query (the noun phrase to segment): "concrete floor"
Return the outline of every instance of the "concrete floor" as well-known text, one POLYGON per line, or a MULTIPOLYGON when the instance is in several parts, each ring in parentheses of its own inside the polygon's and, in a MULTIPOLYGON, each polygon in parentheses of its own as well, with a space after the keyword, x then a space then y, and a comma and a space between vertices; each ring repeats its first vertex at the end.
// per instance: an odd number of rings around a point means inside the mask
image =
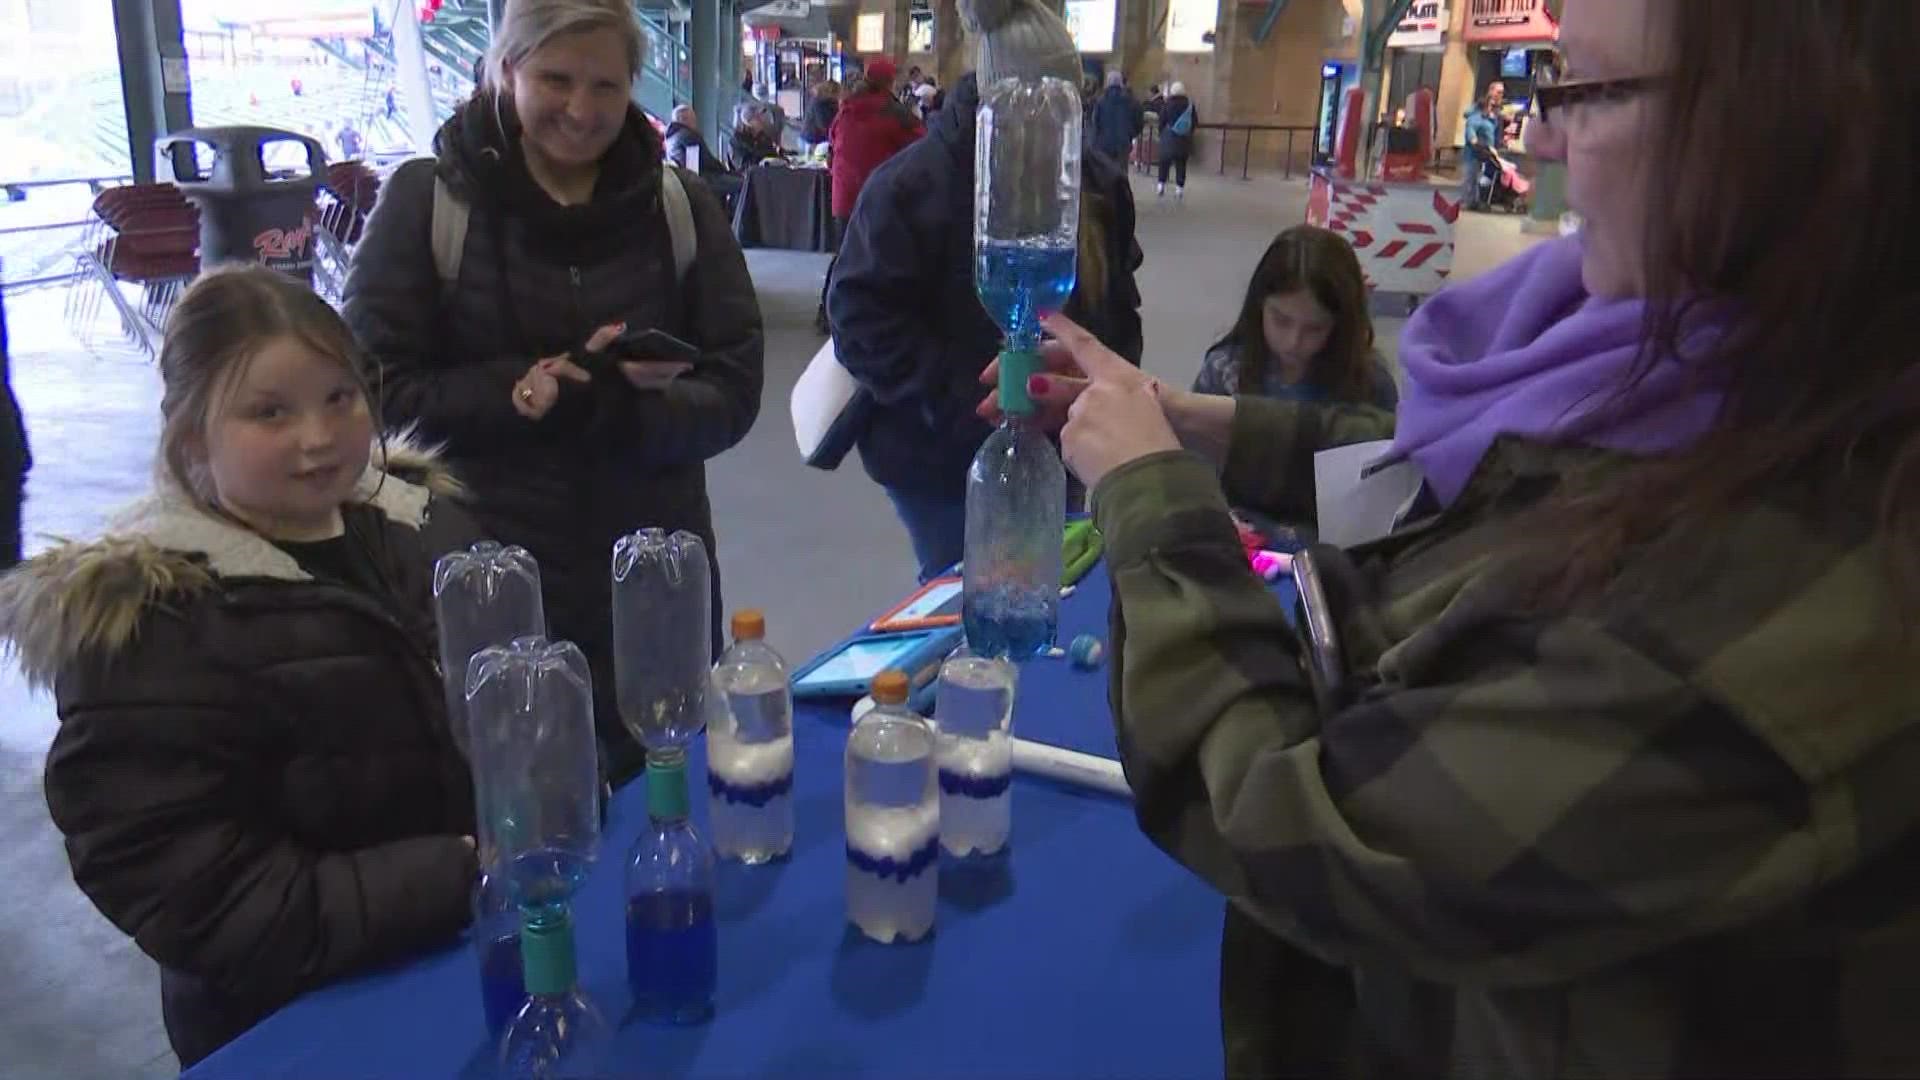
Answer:
MULTIPOLYGON (((762 606, 769 612, 771 641, 792 661, 811 656, 901 594, 913 577, 908 544, 884 497, 852 459, 836 474, 806 469, 796 456, 786 404, 791 386, 821 342, 810 326, 826 258, 761 250, 750 255, 768 331, 765 409, 751 437, 709 468, 729 604, 762 606)), ((69 1080, 173 1075, 176 1067, 159 1022, 156 969, 74 887, 42 798, 39 772, 55 723, 49 699, 28 692, 10 665, 0 666, 0 906, 16 914, 0 924, 0 1077, 69 1080)), ((60 293, 36 292, 7 299, 14 336, 14 383, 31 425, 37 458, 26 516, 33 547, 44 547, 51 536, 90 536, 112 509, 145 489, 157 424, 158 379, 154 367, 140 355, 112 345, 83 348, 69 332, 60 293)), ((1206 346, 1231 324, 1251 269, 1275 232, 1302 219, 1305 185, 1270 178, 1244 182, 1198 176, 1183 203, 1155 200, 1150 184, 1137 182, 1139 237, 1148 259, 1140 274, 1149 370, 1181 384, 1191 380, 1206 346)), ((1516 219, 1467 215, 1459 228, 1456 279, 1495 265, 1526 246, 1516 219)), ((1402 319, 1378 319, 1382 347, 1392 357, 1402 319)))

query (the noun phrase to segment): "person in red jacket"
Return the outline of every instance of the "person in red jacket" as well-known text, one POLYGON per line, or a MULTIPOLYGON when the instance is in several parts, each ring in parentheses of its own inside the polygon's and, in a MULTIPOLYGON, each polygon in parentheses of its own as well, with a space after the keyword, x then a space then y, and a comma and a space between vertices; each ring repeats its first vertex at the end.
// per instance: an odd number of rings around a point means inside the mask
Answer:
MULTIPOLYGON (((893 95, 896 68, 889 60, 877 59, 868 64, 863 75, 843 98, 829 132, 835 257, 841 239, 867 178, 893 155, 925 134, 924 125, 893 95)), ((822 333, 829 333, 824 285, 816 322, 822 333)))

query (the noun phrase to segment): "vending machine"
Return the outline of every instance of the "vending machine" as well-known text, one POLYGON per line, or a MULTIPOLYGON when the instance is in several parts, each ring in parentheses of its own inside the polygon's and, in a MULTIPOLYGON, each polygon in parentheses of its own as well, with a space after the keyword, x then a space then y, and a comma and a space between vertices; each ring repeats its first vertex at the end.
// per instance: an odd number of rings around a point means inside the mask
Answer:
POLYGON ((1344 90, 1357 81, 1357 66, 1350 62, 1330 61, 1323 63, 1317 101, 1317 113, 1315 125, 1314 164, 1321 167, 1330 164, 1336 155, 1341 106, 1344 90))

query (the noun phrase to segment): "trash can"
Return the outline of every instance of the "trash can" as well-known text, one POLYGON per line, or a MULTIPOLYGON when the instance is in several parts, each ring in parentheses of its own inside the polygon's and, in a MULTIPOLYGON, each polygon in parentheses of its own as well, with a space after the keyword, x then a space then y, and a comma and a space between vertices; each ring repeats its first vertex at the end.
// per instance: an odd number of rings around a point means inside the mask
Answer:
POLYGON ((187 128, 156 140, 157 166, 163 180, 171 180, 201 211, 200 259, 203 267, 232 262, 259 262, 309 283, 313 273, 315 197, 325 175, 326 155, 319 141, 295 132, 262 127, 187 128))

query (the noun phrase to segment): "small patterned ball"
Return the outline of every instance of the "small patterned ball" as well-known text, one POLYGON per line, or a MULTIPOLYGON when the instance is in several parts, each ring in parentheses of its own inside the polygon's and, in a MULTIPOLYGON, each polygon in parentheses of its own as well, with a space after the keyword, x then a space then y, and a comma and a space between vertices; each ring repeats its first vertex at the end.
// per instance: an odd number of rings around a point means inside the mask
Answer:
POLYGON ((1104 658, 1104 645, 1099 638, 1091 634, 1081 634, 1072 641, 1069 648, 1069 656, 1074 667, 1083 670, 1092 670, 1100 666, 1104 658))

